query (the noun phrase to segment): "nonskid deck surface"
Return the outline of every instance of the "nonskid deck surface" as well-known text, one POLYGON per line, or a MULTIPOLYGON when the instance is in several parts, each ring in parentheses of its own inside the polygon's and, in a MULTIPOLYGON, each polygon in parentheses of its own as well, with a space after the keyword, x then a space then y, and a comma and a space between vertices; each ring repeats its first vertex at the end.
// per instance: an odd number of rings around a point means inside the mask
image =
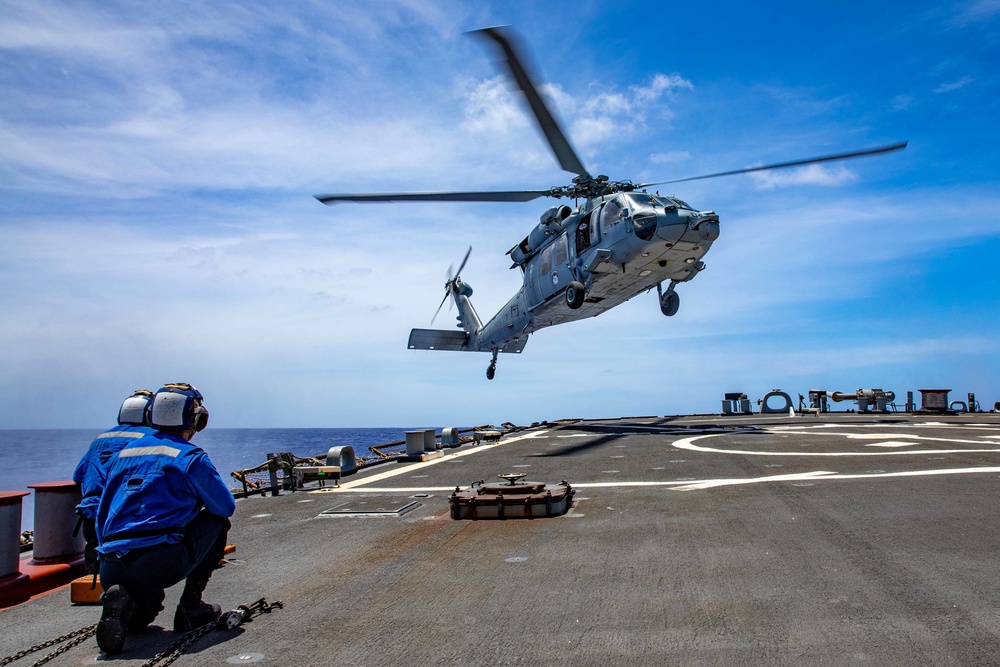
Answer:
MULTIPOLYGON (((1000 651, 1000 587, 996 584, 1000 531, 1000 415, 933 416, 836 414, 823 416, 638 418, 584 422, 516 433, 493 445, 465 446, 429 462, 378 465, 345 479, 340 488, 240 500, 230 536, 238 551, 212 579, 206 598, 231 608, 263 597, 286 606, 231 632, 215 632, 178 659, 176 665, 277 664, 304 665, 468 665, 852 664, 960 665, 995 664, 1000 651), (446 502, 452 489, 508 472, 528 472, 528 479, 545 482, 569 481, 578 492, 567 516, 534 520, 453 521, 446 502)), ((98 620, 99 607, 72 607, 65 589, 0 613, 0 657, 98 620)), ((131 637, 115 664, 140 665, 175 640, 169 628, 180 586, 168 592, 167 608, 150 631, 131 637)), ((94 664, 98 649, 92 640, 53 660, 52 665, 94 664)))

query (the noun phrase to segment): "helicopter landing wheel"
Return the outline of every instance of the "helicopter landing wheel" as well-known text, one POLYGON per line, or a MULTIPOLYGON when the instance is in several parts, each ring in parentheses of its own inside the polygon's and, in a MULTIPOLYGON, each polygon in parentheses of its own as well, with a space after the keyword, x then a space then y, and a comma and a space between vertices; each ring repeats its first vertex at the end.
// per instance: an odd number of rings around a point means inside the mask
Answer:
POLYGON ((571 281, 567 287, 565 294, 566 303, 573 310, 580 308, 584 300, 585 294, 585 287, 580 281, 571 281))
POLYGON ((488 380, 493 380, 495 376, 497 360, 499 352, 498 348, 492 351, 492 358, 490 364, 487 369, 486 373, 488 380))
POLYGON ((660 301, 660 307, 662 314, 668 317, 675 315, 678 311, 680 303, 679 294, 672 290, 670 290, 662 294, 660 301))

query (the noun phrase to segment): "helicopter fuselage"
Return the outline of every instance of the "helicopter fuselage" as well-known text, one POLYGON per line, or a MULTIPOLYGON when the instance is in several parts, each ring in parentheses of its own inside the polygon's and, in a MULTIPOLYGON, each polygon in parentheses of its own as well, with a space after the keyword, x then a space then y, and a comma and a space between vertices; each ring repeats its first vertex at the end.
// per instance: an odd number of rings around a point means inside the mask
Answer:
POLYGON ((596 316, 667 281, 669 294, 677 284, 689 281, 705 268, 702 258, 719 235, 719 218, 713 211, 698 212, 679 199, 638 192, 611 194, 589 200, 573 211, 567 205, 548 208, 535 229, 508 253, 523 276, 523 286, 489 322, 482 324, 470 301, 471 287, 458 279, 452 292, 462 332, 439 332, 414 328, 410 338, 409 348, 519 353, 524 348, 528 335, 543 328, 596 316))

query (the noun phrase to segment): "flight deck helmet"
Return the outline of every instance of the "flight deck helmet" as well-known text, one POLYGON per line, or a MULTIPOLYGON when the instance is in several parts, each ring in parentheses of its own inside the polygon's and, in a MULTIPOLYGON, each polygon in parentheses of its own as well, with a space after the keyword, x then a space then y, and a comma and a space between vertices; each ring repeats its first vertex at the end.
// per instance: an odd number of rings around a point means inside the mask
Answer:
POLYGON ((121 406, 118 417, 118 425, 124 425, 147 426, 150 424, 150 410, 153 399, 153 392, 143 389, 135 390, 134 394, 126 399, 121 406))
POLYGON ((205 408, 202 394, 192 385, 185 383, 170 383, 164 385, 153 397, 151 413, 151 425, 158 430, 177 433, 191 429, 201 431, 208 425, 209 411, 205 408))

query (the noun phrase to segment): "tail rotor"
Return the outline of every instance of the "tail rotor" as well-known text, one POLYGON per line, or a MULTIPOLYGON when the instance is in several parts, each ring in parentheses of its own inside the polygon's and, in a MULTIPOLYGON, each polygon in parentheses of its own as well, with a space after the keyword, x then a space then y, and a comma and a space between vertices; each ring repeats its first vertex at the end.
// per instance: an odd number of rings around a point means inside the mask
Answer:
MULTIPOLYGON (((460 264, 458 269, 453 276, 452 271, 454 265, 449 266, 447 274, 447 281, 445 285, 446 293, 435 313, 431 321, 433 323, 446 301, 454 294, 459 293, 460 275, 472 251, 471 245, 460 264)), ((452 305, 449 302, 449 311, 452 305)))

